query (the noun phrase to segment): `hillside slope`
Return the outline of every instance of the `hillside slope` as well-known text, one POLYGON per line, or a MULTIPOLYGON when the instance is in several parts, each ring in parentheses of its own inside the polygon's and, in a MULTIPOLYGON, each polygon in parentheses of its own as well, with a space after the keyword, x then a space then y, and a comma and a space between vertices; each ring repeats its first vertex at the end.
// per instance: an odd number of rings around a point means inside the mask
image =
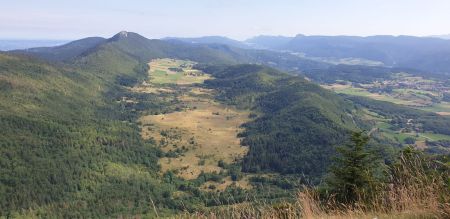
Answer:
POLYGON ((251 172, 272 171, 283 173, 296 173, 314 176, 319 176, 325 172, 334 151, 334 146, 345 141, 350 131, 358 129, 358 122, 351 116, 358 113, 352 104, 332 93, 323 89, 318 86, 299 77, 291 76, 271 68, 255 65, 238 65, 229 67, 211 66, 198 66, 203 70, 212 74, 216 79, 206 81, 207 86, 219 90, 218 99, 240 107, 252 109, 260 113, 255 119, 243 126, 247 129, 239 135, 244 136, 243 144, 249 146, 249 152, 243 161, 243 170, 251 172))
POLYGON ((88 50, 97 46, 106 41, 106 39, 99 37, 90 37, 70 42, 61 46, 51 47, 41 47, 33 48, 22 50, 17 50, 11 51, 11 53, 20 54, 27 54, 39 57, 46 60, 53 61, 65 61, 73 59, 78 56, 88 51, 88 50))
MULTIPOLYGON (((154 173, 158 171, 157 156, 161 153, 151 143, 142 141, 139 134, 139 128, 133 123, 137 117, 133 110, 125 108, 105 94, 112 90, 123 93, 119 87, 88 72, 66 67, 55 67, 41 61, 30 58, 0 54, 0 126, 2 130, 0 134, 0 211, 2 215, 16 215, 24 209, 34 209, 34 216, 38 210, 40 217, 98 217, 102 215, 115 215, 121 212, 142 212, 150 206, 149 200, 139 198, 132 210, 123 208, 138 197, 153 197, 158 200, 161 206, 167 206, 169 199, 162 197, 162 193, 170 188, 162 183, 154 173)), ((137 72, 126 72, 131 77, 136 77, 137 72)))

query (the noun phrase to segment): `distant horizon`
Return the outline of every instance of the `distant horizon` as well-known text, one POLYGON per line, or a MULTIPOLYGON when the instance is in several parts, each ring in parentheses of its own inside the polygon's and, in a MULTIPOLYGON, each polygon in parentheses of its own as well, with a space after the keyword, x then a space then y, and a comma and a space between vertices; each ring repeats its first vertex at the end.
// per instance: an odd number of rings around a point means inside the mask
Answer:
MULTIPOLYGON (((336 35, 314 34, 304 34, 300 33, 292 35, 280 35, 260 34, 256 35, 243 39, 238 39, 223 35, 210 35, 188 36, 164 36, 157 38, 150 37, 135 31, 121 30, 128 32, 136 33, 146 38, 151 39, 179 38, 190 38, 213 37, 224 37, 229 39, 243 42, 250 39, 257 37, 265 36, 276 37, 295 37, 299 35, 310 36, 317 36, 334 37, 338 36, 357 37, 362 37, 385 36, 391 36, 395 37, 406 36, 426 38, 426 37, 437 38, 441 39, 446 37, 450 37, 450 34, 425 35, 409 35, 405 34, 393 35, 384 34, 364 35, 360 35, 342 34, 336 35)), ((91 37, 101 37, 107 39, 112 37, 116 34, 122 31, 118 31, 110 35, 98 35, 82 36, 78 38, 19 38, 21 37, 13 38, 4 38, 0 35, 0 41, 12 41, 16 40, 21 41, 73 41, 91 37)))
POLYGON ((108 37, 124 29, 131 32, 135 32, 152 39, 167 37, 224 36, 242 41, 256 35, 272 35, 293 36, 297 34, 333 36, 340 35, 360 36, 387 35, 431 36, 435 35, 448 34, 450 23, 450 1, 444 0, 434 0, 430 1, 420 0, 380 0, 376 1, 364 0, 343 0, 339 1, 327 0, 280 0, 275 2, 270 0, 235 0, 231 1, 221 0, 194 0, 190 1, 178 0, 155 1, 135 0, 125 2, 117 0, 102 0, 90 1, 86 0, 72 1, 42 0, 38 1, 15 0, 3 2, 0 11, 0 39, 39 39, 70 40, 93 36, 108 37))

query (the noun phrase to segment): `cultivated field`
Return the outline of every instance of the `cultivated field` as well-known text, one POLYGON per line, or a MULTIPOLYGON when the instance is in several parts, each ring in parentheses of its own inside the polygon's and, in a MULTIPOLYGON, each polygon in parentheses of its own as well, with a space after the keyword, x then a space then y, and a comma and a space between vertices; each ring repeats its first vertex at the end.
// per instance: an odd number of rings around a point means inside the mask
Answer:
POLYGON ((382 101, 385 101, 403 105, 414 107, 424 107, 432 103, 429 101, 425 101, 422 99, 415 98, 411 95, 406 95, 405 93, 397 92, 393 94, 379 93, 370 93, 367 89, 358 87, 354 87, 350 84, 343 85, 341 84, 333 84, 331 85, 322 85, 322 87, 335 91, 336 93, 340 93, 349 95, 362 96, 382 101))
MULTIPOLYGON (((376 123, 370 132, 371 135, 376 134, 382 135, 386 138, 396 142, 405 143, 405 139, 410 138, 414 139, 416 141, 411 145, 418 149, 424 149, 428 147, 426 141, 450 140, 450 136, 448 135, 429 133, 431 132, 418 132, 412 129, 403 129, 397 130, 390 124, 391 120, 384 117, 374 112, 364 109, 365 113, 365 119, 376 123)), ((411 121, 411 125, 414 125, 414 121, 411 121)))
POLYGON ((370 84, 361 84, 346 82, 322 85, 324 88, 332 90, 338 93, 351 95, 362 96, 378 100, 390 102, 428 111, 437 113, 441 115, 450 115, 450 102, 447 102, 443 97, 444 93, 450 92, 450 88, 447 82, 443 82, 439 80, 426 79, 422 77, 414 76, 404 73, 396 73, 391 80, 376 81, 370 84))
POLYGON ((427 111, 434 112, 438 114, 446 116, 450 116, 450 103, 448 102, 440 102, 442 103, 437 103, 430 106, 427 106, 419 108, 420 109, 427 111))

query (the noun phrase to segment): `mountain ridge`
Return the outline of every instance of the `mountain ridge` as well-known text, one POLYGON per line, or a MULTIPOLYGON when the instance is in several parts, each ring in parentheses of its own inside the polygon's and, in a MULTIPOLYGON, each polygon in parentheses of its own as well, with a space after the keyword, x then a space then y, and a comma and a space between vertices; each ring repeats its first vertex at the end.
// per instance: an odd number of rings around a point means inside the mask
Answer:
POLYGON ((437 73, 450 73, 450 66, 448 63, 450 56, 450 41, 431 37, 419 37, 402 35, 398 36, 384 35, 362 37, 358 36, 312 36, 298 35, 295 37, 289 37, 285 38, 265 36, 258 37, 251 39, 254 43, 260 41, 260 44, 267 49, 288 51, 302 53, 307 56, 316 57, 353 58, 362 58, 382 62, 388 66, 410 68, 437 73))

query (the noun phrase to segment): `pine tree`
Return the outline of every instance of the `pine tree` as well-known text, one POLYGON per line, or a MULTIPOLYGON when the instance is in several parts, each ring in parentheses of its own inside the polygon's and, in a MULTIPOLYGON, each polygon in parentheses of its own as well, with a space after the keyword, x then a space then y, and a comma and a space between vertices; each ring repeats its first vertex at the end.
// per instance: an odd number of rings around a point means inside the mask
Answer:
POLYGON ((331 172, 331 176, 327 181, 327 183, 330 187, 330 192, 335 195, 337 201, 346 204, 353 204, 359 201, 369 202, 376 191, 377 185, 379 181, 375 176, 376 161, 375 157, 364 147, 369 142, 369 137, 363 132, 354 132, 351 137, 351 143, 337 148, 339 155, 335 158, 330 170, 331 172))

